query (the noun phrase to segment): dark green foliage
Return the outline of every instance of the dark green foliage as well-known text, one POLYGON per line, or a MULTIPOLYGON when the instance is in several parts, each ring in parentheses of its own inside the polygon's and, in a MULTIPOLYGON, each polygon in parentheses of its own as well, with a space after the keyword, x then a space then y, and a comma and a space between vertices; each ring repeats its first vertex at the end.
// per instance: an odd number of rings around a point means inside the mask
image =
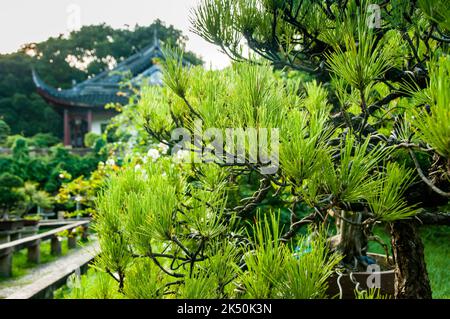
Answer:
POLYGON ((1 120, 0 121, 0 145, 2 145, 6 142, 8 135, 9 137, 10 132, 10 128, 8 124, 5 121, 1 120))
POLYGON ((7 214, 13 213, 13 209, 24 199, 23 193, 22 193, 17 189, 23 185, 23 180, 19 177, 7 172, 0 175, 0 219, 4 219, 7 214))
POLYGON ((98 139, 102 138, 97 134, 93 132, 90 132, 86 134, 84 138, 84 142, 85 146, 90 148, 94 147, 98 139))
POLYGON ((53 193, 57 191, 63 181, 60 177, 61 172, 67 172, 74 178, 82 175, 87 176, 96 169, 99 161, 105 160, 104 155, 89 154, 82 157, 77 155, 70 154, 65 148, 56 146, 52 151, 52 155, 45 161, 47 168, 47 177, 44 181, 44 190, 48 192, 53 193))
POLYGON ((41 148, 47 148, 53 146, 54 146, 59 143, 60 143, 60 139, 53 135, 49 133, 38 133, 30 139, 29 144, 36 147, 41 148))
POLYGON ((0 175, 0 187, 6 187, 8 188, 19 187, 23 185, 23 181, 21 178, 10 173, 2 173, 4 174, 0 175))
POLYGON ((102 139, 97 139, 97 140, 94 145, 94 151, 95 153, 100 155, 103 156, 105 155, 106 148, 105 146, 107 145, 105 139, 101 138, 102 139))
POLYGON ((12 154, 13 156, 19 164, 22 164, 28 160, 29 156, 29 152, 28 143, 26 139, 22 138, 18 138, 15 142, 13 147, 12 150, 12 154))
POLYGON ((94 152, 84 156, 80 156, 71 154, 67 150, 60 146, 53 147, 48 156, 30 156, 28 148, 27 139, 19 138, 15 142, 12 155, 6 156, 0 156, 0 171, 17 177, 24 181, 31 181, 36 182, 46 191, 50 193, 56 193, 64 180, 60 176, 61 172, 66 172, 74 178, 82 175, 87 176, 97 168, 98 162, 107 160, 102 150, 104 145, 98 140, 94 152))
MULTIPOLYGON (((219 47, 234 60, 258 64, 265 60, 278 70, 298 70, 310 73, 320 84, 319 89, 305 90, 309 99, 304 105, 310 114, 325 111, 324 125, 316 131, 308 132, 303 142, 301 132, 316 127, 313 118, 304 124, 305 114, 297 114, 294 106, 285 117, 287 135, 282 140, 280 160, 283 172, 280 177, 292 188, 294 197, 312 207, 326 221, 331 214, 339 226, 336 247, 343 255, 347 267, 354 267, 365 253, 363 246, 371 239, 366 228, 375 219, 386 222, 394 222, 392 233, 397 298, 432 298, 420 239, 410 224, 405 232, 395 226, 395 220, 410 219, 422 209, 448 202, 450 186, 450 118, 449 107, 450 100, 449 17, 449 0, 393 1, 327 1, 263 0, 245 1, 223 0, 203 0, 193 11, 194 32, 219 47), (258 59, 243 53, 241 47, 243 38, 258 59), (320 164, 317 175, 310 174, 331 149, 329 163, 320 164), (320 107, 319 96, 327 99, 330 109, 320 107), (313 153, 322 148, 324 153, 313 153), (328 127, 333 132, 328 137, 328 127), (332 149, 340 145, 340 151, 332 149)), ((170 88, 183 99, 192 101, 176 91, 184 82, 170 88)), ((300 227, 292 211, 291 227, 300 227)), ((184 92, 189 91, 189 85, 183 85, 184 92)), ((197 107, 201 116, 209 116, 197 107)), ((263 91, 261 84, 257 90, 263 91)), ((216 102, 215 108, 222 106, 216 102)))

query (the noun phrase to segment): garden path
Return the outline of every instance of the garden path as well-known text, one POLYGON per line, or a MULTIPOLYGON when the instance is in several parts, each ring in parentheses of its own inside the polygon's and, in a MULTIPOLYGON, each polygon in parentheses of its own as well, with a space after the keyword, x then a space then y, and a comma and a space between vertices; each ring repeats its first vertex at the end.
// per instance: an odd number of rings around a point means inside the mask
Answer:
POLYGON ((91 237, 91 240, 86 244, 71 251, 54 261, 40 265, 32 269, 25 275, 18 278, 14 278, 0 283, 0 299, 11 297, 21 299, 33 295, 33 293, 45 288, 50 284, 64 278, 77 271, 82 266, 86 264, 94 258, 99 252, 99 244, 97 239, 91 237))

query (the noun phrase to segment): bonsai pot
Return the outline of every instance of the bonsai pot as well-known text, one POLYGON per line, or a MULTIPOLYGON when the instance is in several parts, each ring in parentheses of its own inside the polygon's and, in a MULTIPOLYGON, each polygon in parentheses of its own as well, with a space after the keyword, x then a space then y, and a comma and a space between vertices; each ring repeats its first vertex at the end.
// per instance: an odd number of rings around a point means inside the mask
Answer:
POLYGON ((24 221, 23 219, 24 225, 25 227, 36 226, 39 224, 39 220, 29 220, 25 219, 24 221))
MULTIPOLYGON (((383 270, 376 272, 353 272, 353 279, 359 283, 359 287, 364 290, 368 289, 368 282, 371 283, 373 277, 379 275, 380 291, 381 295, 386 295, 392 298, 395 292, 394 284, 395 278, 393 266, 386 262, 387 259, 385 255, 373 254, 367 254, 376 260, 378 264, 382 264, 393 269, 383 270)), ((329 278, 328 282, 329 286, 326 294, 330 297, 340 296, 340 292, 339 283, 342 289, 342 299, 355 299, 355 294, 356 284, 350 279, 350 274, 346 273, 341 277, 338 285, 338 280, 339 276, 335 273, 329 278)))
POLYGON ((22 220, 8 220, 4 221, 0 221, 0 231, 11 231, 23 228, 24 224, 24 221, 22 220))

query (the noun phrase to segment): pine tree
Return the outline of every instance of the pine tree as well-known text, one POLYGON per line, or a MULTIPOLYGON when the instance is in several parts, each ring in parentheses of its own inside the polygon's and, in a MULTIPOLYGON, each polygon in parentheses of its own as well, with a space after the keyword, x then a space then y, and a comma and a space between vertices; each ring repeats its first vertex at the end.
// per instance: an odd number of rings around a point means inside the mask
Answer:
MULTIPOLYGON (((177 153, 192 159, 189 163, 174 163, 172 158, 155 158, 149 164, 135 158, 121 171, 110 178, 98 201, 96 221, 102 252, 96 264, 118 282, 119 291, 127 296, 160 298, 168 295, 180 298, 313 298, 326 296, 327 281, 337 265, 352 273, 368 266, 367 250, 368 240, 378 240, 371 231, 376 223, 390 224, 396 275, 396 298, 431 298, 431 292, 421 242, 413 216, 426 221, 422 208, 448 201, 450 185, 449 128, 450 80, 448 1, 379 1, 215 0, 204 0, 193 12, 192 20, 195 32, 217 45, 237 63, 223 71, 206 70, 200 67, 184 68, 180 52, 166 50, 164 65, 164 88, 143 88, 136 107, 142 126, 152 138, 172 148, 179 146, 172 139, 173 129, 183 127, 191 134, 211 128, 225 136, 228 128, 266 128, 272 137, 279 131, 279 168, 275 174, 264 173, 265 164, 247 155, 231 163, 226 161, 235 146, 226 144, 222 153, 204 158, 198 152, 212 147, 208 142, 190 141, 188 153, 177 153), (270 195, 282 198, 290 213, 289 226, 282 227, 279 212, 258 207, 270 195), (250 174, 258 174, 260 188, 250 197, 234 200, 239 181, 250 174), (324 226, 336 223, 337 236, 327 239, 324 226), (257 56, 243 54, 244 42, 257 56), (310 225, 308 238, 299 234, 305 225, 310 225), (298 209, 302 204, 308 207, 307 214, 299 216, 298 209)), ((252 143, 243 143, 245 154, 252 154, 252 143)), ((372 290, 367 296, 379 295, 372 290)))
MULTIPOLYGON (((345 213, 335 213, 342 221, 341 226, 353 228, 343 218, 365 222, 380 217, 392 223, 393 250, 396 262, 396 297, 432 297, 423 257, 423 246, 412 221, 395 222, 418 212, 407 207, 402 193, 408 193, 408 179, 411 170, 381 162, 388 156, 373 150, 381 147, 396 151, 389 156, 398 158, 402 151, 410 155, 409 165, 415 168, 413 179, 421 179, 421 194, 412 199, 410 188, 407 202, 418 205, 425 201, 435 206, 448 198, 449 158, 449 82, 449 0, 396 1, 332 1, 260 0, 250 1, 204 0, 193 13, 194 31, 210 42, 217 45, 235 61, 247 60, 242 52, 242 44, 246 44, 251 50, 278 69, 301 70, 312 74, 321 82, 329 85, 328 95, 333 107, 329 115, 334 131, 343 130, 336 138, 346 151, 341 152, 340 160, 333 160, 329 168, 331 187, 326 193, 345 213), (370 186, 372 172, 378 165, 383 165, 386 180, 377 187, 370 186), (432 163, 419 163, 416 157, 419 153, 425 157, 432 163), (359 189, 361 198, 349 193, 359 189), (355 207, 362 199, 368 206, 355 207), (378 188, 378 194, 368 195, 378 188), (398 247, 410 247, 403 251, 398 247), (344 165, 352 164, 348 170, 344 165), (428 195, 432 200, 425 200, 428 195)), ((361 255, 355 248, 361 245, 342 236, 340 245, 346 257, 361 255)), ((356 238, 353 231, 343 230, 343 234, 351 234, 356 238)))

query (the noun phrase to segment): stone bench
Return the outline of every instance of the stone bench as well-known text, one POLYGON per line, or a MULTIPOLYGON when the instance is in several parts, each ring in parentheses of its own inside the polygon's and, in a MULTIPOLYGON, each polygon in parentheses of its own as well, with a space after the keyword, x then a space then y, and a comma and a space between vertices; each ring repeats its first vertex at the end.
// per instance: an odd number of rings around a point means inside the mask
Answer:
POLYGON ((69 231, 68 244, 68 248, 71 249, 76 247, 76 237, 73 232, 79 227, 82 227, 82 238, 83 240, 87 239, 88 226, 91 221, 80 221, 78 222, 73 222, 67 225, 39 234, 16 240, 6 243, 0 245, 0 276, 5 277, 11 277, 12 273, 12 261, 14 252, 27 248, 28 252, 27 258, 29 262, 38 263, 40 262, 40 243, 47 240, 51 240, 51 255, 61 255, 61 242, 58 234, 65 231, 69 231))

